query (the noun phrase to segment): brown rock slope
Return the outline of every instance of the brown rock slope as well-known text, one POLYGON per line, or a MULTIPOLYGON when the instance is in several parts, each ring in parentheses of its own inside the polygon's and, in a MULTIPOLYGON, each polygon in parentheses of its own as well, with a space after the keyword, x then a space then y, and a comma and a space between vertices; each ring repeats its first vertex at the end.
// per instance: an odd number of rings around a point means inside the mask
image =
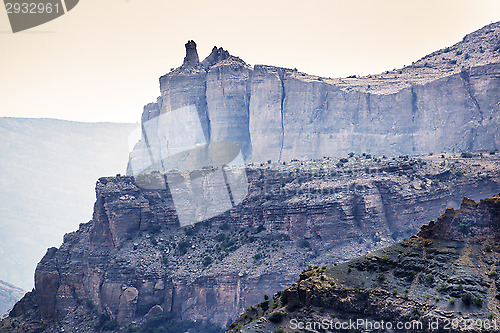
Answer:
POLYGON ((459 210, 447 209, 443 215, 422 228, 418 234, 401 243, 368 254, 340 265, 320 268, 311 266, 301 274, 298 282, 284 291, 278 293, 270 300, 250 308, 230 327, 229 332, 255 332, 298 332, 308 327, 318 332, 334 332, 355 329, 359 332, 367 332, 374 327, 383 332, 457 332, 462 331, 485 332, 498 332, 500 328, 500 281, 498 277, 500 262, 500 194, 478 202, 464 198, 459 210))
POLYGON ((141 326, 146 319, 162 314, 184 320, 209 320, 223 327, 252 304, 259 302, 265 294, 271 295, 296 281, 300 273, 308 264, 327 265, 353 258, 392 244, 413 233, 424 223, 467 193, 475 197, 485 197, 500 191, 499 154, 477 154, 470 159, 454 155, 390 158, 356 155, 342 159, 327 159, 247 167, 249 196, 235 208, 194 227, 180 228, 169 192, 165 190, 145 190, 137 187, 132 177, 102 177, 96 185, 97 198, 93 218, 89 223, 81 224, 78 231, 66 234, 61 248, 50 248, 36 269, 35 290, 24 297, 0 326, 1 332, 21 332, 25 329, 36 329, 40 332, 79 331, 91 332, 107 327, 141 326))

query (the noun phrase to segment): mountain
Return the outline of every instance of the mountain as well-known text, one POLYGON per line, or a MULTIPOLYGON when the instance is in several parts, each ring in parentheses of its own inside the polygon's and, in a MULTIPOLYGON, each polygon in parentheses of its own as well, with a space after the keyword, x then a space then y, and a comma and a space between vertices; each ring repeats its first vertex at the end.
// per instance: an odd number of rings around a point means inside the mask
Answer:
POLYGON ((285 68, 263 65, 251 66, 223 49, 215 47, 207 58, 200 63, 194 40, 186 43, 186 55, 183 65, 160 78, 160 95, 156 102, 145 105, 142 122, 147 131, 160 133, 170 144, 179 139, 176 131, 177 123, 162 122, 160 117, 187 107, 194 107, 201 123, 200 131, 206 142, 233 142, 239 144, 246 162, 284 161, 320 158, 324 156, 345 156, 350 152, 392 156, 418 154, 496 149, 500 148, 500 57, 500 21, 489 25, 464 37, 462 41, 433 53, 403 68, 363 77, 335 78, 324 78, 285 68))
POLYGON ((80 331, 91 332, 122 327, 147 332, 152 322, 171 327, 187 327, 191 325, 216 325, 219 332, 249 306, 293 283, 309 263, 322 266, 344 261, 392 244, 414 233, 424 222, 438 215, 445 207, 456 206, 465 192, 475 197, 486 197, 500 190, 500 155, 493 152, 424 156, 378 157, 366 155, 351 155, 345 159, 329 158, 313 161, 296 161, 288 163, 271 163, 247 166, 248 196, 242 203, 219 215, 197 224, 181 228, 169 189, 146 189, 138 185, 139 179, 127 176, 99 178, 96 188, 97 196, 92 221, 80 225, 78 231, 66 234, 61 248, 50 248, 35 270, 35 290, 26 294, 0 325, 1 332, 19 332, 29 328, 41 332, 80 331))
POLYGON ((297 332, 305 327, 318 332, 330 332, 345 325, 359 332, 370 332, 378 325, 378 332, 461 332, 498 332, 500 288, 498 273, 500 246, 500 194, 478 202, 464 197, 459 210, 448 209, 441 217, 422 227, 419 233, 402 242, 339 265, 325 267, 311 266, 300 275, 300 280, 284 291, 276 294, 269 300, 249 308, 231 327, 228 332, 297 332))
POLYGON ((3 318, 3 315, 7 313, 22 296, 26 292, 19 288, 7 283, 0 281, 0 318, 3 318))
POLYGON ((33 275, 37 263, 43 256, 47 247, 61 245, 63 233, 77 228, 79 223, 89 220, 95 195, 93 189, 98 178, 103 175, 113 175, 124 172, 128 154, 128 135, 135 125, 131 124, 97 123, 84 123, 47 119, 0 118, 0 172, 0 272, 0 279, 28 290, 33 289, 33 275))
MULTIPOLYGON (((183 65, 160 78, 161 97, 145 107, 141 121, 142 137, 131 152, 126 176, 98 178, 92 220, 79 225, 78 231, 65 234, 61 247, 50 247, 35 270, 35 289, 24 296, 0 324, 1 332, 47 332, 76 331, 91 332, 113 330, 148 332, 156 325, 168 330, 209 332, 222 330, 249 306, 295 282, 307 265, 325 266, 339 263, 391 245, 415 233, 424 224, 448 207, 457 207, 463 195, 478 200, 500 192, 499 131, 499 23, 494 23, 465 37, 460 43, 425 57, 408 68, 364 78, 331 79, 315 77, 294 70, 262 65, 251 66, 219 47, 200 63, 194 41, 188 41, 183 65)), ((38 200, 66 174, 83 178, 86 171, 57 169, 57 176, 34 197, 38 200)), ((61 212, 78 197, 67 191, 65 197, 51 198, 51 212, 61 212)), ((27 209, 23 201, 15 199, 16 212, 27 209)), ((98 145, 107 155, 113 147, 98 145)), ((27 178, 30 184, 42 177, 27 178)), ((72 181, 63 188, 73 188, 72 181)))

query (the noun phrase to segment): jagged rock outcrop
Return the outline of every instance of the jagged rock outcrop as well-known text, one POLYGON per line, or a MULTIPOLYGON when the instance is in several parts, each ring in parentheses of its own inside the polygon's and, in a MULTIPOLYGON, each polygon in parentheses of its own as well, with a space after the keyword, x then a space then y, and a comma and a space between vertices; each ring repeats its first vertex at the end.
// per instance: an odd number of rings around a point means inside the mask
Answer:
POLYGON ((269 301, 250 308, 234 323, 230 325, 229 332, 273 332, 280 328, 285 332, 298 332, 303 329, 321 332, 339 331, 346 326, 361 332, 372 332, 374 325, 378 332, 498 332, 500 285, 498 274, 499 265, 500 205, 500 194, 477 202, 464 197, 459 210, 449 209, 439 218, 422 227, 420 232, 401 243, 374 252, 340 265, 325 267, 311 266, 302 273, 298 282, 283 292, 279 292, 269 301))
POLYGON ((186 55, 184 59, 182 67, 195 67, 199 65, 199 58, 196 47, 196 44, 192 39, 185 44, 186 51, 186 55))
POLYGON ((263 65, 249 66, 223 49, 214 47, 210 55, 199 64, 194 41, 186 43, 187 54, 183 65, 160 78, 161 97, 155 106, 148 105, 144 110, 143 120, 150 120, 156 115, 191 105, 196 106, 207 141, 227 140, 239 144, 246 160, 256 162, 317 158, 325 156, 344 156, 349 152, 393 155, 436 153, 446 151, 452 152, 483 149, 498 149, 500 145, 500 50, 500 23, 496 22, 468 35, 459 43, 433 53, 404 68, 370 76, 331 79, 308 75, 295 70, 263 65))
POLYGON ((222 47, 217 48, 219 47, 214 46, 209 56, 202 61, 202 65, 207 69, 214 65, 227 59, 231 57, 231 56, 228 51, 223 49, 222 47))
POLYGON ((102 177, 96 185, 97 198, 92 221, 80 226, 78 231, 66 234, 62 247, 49 249, 37 268, 35 276, 35 290, 24 297, 0 326, 3 332, 17 332, 29 327, 48 332, 73 331, 77 328, 90 332, 97 330, 103 317, 110 326, 141 325, 156 312, 175 314, 179 319, 210 320, 223 327, 250 305, 294 282, 302 270, 309 264, 325 265, 343 261, 391 244, 412 233, 427 221, 466 193, 473 197, 484 197, 500 190, 499 155, 477 154, 471 158, 461 158, 456 155, 418 157, 380 158, 364 155, 352 156, 348 160, 328 159, 247 167, 249 194, 242 204, 220 215, 191 227, 181 228, 168 190, 145 190, 137 186, 133 177, 102 177))

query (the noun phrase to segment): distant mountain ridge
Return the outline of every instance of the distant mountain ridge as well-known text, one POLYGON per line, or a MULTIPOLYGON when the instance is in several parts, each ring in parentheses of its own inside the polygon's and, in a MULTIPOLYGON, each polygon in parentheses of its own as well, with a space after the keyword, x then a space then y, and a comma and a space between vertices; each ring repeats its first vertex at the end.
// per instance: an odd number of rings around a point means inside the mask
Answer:
POLYGON ((104 123, 85 123, 51 119, 13 118, 0 118, 0 209, 0 279, 21 287, 25 290, 31 290, 33 286, 33 275, 36 264, 43 255, 48 247, 61 244, 62 237, 67 231, 77 228, 78 224, 91 218, 91 210, 95 197, 93 189, 98 178, 103 175, 113 175, 124 172, 128 155, 128 135, 136 125, 132 124, 104 123))
MULTIPOLYGON (((200 63, 194 40, 186 43, 186 55, 183 65, 160 78, 160 95, 156 101, 145 106, 141 121, 150 128, 156 126, 159 132, 168 132, 168 125, 156 125, 153 120, 160 115, 194 104, 197 110, 207 142, 229 141, 239 144, 247 162, 284 161, 346 155, 350 152, 383 155, 423 154, 500 148, 500 21, 486 26, 466 36, 458 43, 435 52, 415 62, 410 66, 376 75, 333 79, 309 75, 296 70, 264 65, 251 66, 222 48, 214 47, 210 55, 200 63)), ((176 139, 166 135, 167 140, 176 139)))
POLYGON ((3 281, 0 281, 0 318, 3 318, 4 315, 7 315, 7 311, 11 309, 18 300, 23 296, 25 292, 21 289, 3 281))

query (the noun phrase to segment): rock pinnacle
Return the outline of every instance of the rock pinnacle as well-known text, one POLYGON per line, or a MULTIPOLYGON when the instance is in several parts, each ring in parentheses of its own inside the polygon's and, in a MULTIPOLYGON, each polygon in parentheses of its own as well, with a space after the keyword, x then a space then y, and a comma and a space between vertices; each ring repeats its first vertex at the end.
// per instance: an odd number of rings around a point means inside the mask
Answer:
POLYGON ((198 65, 199 63, 199 59, 196 47, 196 43, 192 40, 189 40, 185 45, 186 51, 186 55, 184 59, 183 66, 184 67, 193 67, 198 65))

